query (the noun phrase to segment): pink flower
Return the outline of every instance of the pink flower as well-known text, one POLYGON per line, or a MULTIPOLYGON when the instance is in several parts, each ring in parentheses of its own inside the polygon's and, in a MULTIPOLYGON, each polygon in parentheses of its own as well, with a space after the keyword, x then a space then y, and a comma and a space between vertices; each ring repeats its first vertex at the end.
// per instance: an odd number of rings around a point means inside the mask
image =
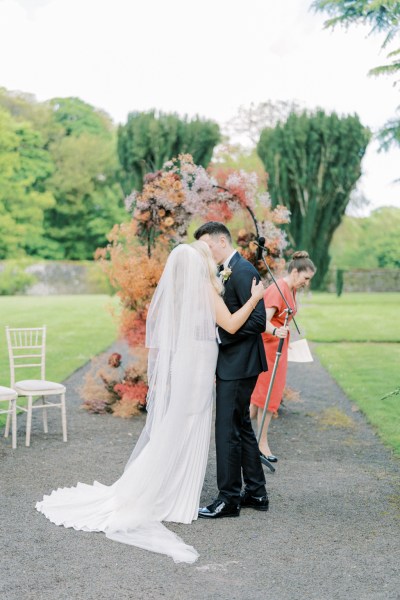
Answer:
POLYGON ((124 203, 125 203, 125 207, 127 212, 131 212, 135 206, 137 198, 137 192, 135 191, 133 191, 130 195, 126 197, 124 203))

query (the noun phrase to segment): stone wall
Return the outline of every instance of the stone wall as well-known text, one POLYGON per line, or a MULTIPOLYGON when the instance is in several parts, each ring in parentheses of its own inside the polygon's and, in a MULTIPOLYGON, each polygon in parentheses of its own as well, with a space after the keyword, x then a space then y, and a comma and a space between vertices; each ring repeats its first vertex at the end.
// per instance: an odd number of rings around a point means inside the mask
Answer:
MULTIPOLYGON (((400 269, 373 269, 369 270, 363 269, 354 269, 350 270, 343 270, 343 292, 400 292, 400 269)), ((337 281, 338 269, 330 269, 326 281, 326 287, 327 291, 336 293, 337 285, 337 281)))
MULTIPOLYGON (((87 261, 78 262, 50 261, 44 261, 42 262, 32 262, 27 265, 20 265, 16 264, 16 268, 21 269, 26 273, 32 276, 32 283, 23 291, 16 292, 28 295, 51 295, 74 294, 102 294, 111 292, 110 284, 102 271, 98 263, 87 261)), ((0 261, 0 274, 6 267, 7 261, 0 261)))
MULTIPOLYGON (((41 262, 33 262, 22 267, 25 272, 33 276, 34 281, 23 293, 29 295, 80 294, 99 294, 112 292, 109 282, 101 270, 98 263, 89 261, 75 262, 51 261, 43 261, 41 262)), ((354 269, 342 271, 343 283, 343 292, 400 292, 400 269, 354 269)), ((327 276, 325 286, 325 290, 336 294, 338 269, 330 269, 327 276)), ((0 275, 5 267, 7 261, 0 261, 0 275)))

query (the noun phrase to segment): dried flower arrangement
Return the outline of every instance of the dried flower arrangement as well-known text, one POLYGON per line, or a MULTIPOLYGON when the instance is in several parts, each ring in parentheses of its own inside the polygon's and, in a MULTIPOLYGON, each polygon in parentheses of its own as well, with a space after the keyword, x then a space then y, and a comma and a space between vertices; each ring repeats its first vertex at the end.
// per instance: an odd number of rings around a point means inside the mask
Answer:
MULTIPOLYGON (((206 170, 201 166, 196 165, 190 155, 184 154, 165 163, 162 169, 145 176, 142 192, 133 191, 126 199, 126 207, 131 216, 130 222, 114 226, 108 237, 108 247, 97 250, 96 257, 116 291, 121 303, 121 311, 119 317, 121 335, 134 350, 135 361, 124 370, 121 360, 115 353, 110 356, 106 366, 101 366, 96 362, 87 376, 83 392, 84 408, 96 413, 110 412, 117 416, 126 417, 136 414, 145 407, 147 388, 145 358, 143 352, 147 311, 152 296, 161 275, 168 253, 172 246, 184 240, 191 222, 195 216, 205 220, 230 221, 237 212, 246 210, 256 231, 252 231, 251 225, 238 231, 237 244, 242 255, 255 264, 257 247, 254 242, 260 235, 264 237, 269 251, 267 260, 270 268, 279 271, 285 264, 282 254, 288 244, 285 233, 278 226, 289 221, 289 214, 286 208, 279 206, 273 209, 268 194, 261 190, 257 174, 228 169, 206 170)), ((257 265, 261 273, 266 273, 261 260, 257 265)))

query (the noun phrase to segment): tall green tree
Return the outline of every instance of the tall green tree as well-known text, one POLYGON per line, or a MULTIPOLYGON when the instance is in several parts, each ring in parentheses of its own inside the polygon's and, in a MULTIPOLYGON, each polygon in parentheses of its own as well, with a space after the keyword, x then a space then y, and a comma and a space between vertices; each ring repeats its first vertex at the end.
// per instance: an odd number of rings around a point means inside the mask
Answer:
POLYGON ((117 164, 115 149, 112 140, 105 140, 100 136, 83 133, 78 136, 71 135, 63 138, 51 146, 51 152, 56 168, 48 186, 53 190, 57 201, 55 206, 46 213, 47 244, 41 249, 41 255, 46 257, 65 258, 76 260, 93 258, 93 254, 97 247, 105 245, 107 234, 114 224, 128 218, 124 208, 121 190, 115 179, 117 164))
POLYGON ((54 118, 54 111, 48 102, 38 102, 33 94, 17 91, 10 91, 4 88, 0 88, 0 105, 10 113, 15 121, 24 122, 29 122, 34 129, 39 132, 43 141, 43 148, 47 150, 50 142, 63 135, 64 131, 62 127, 54 118))
POLYGON ((124 195, 118 181, 118 164, 116 146, 116 131, 110 118, 104 113, 77 98, 56 98, 48 103, 51 109, 52 117, 59 128, 49 145, 49 150, 55 165, 55 170, 48 184, 56 199, 56 205, 46 212, 46 227, 47 239, 39 253, 46 258, 71 259, 75 260, 91 259, 97 247, 105 245, 107 234, 114 224, 128 218, 123 203, 124 195))
POLYGON ((4 110, 1 132, 3 151, 0 161, 4 166, 0 173, 1 195, 7 198, 7 211, 0 207, 0 222, 2 233, 0 256, 22 253, 48 258, 91 259, 97 247, 105 244, 107 235, 114 224, 127 218, 123 203, 124 194, 118 180, 118 164, 116 142, 116 130, 110 118, 103 112, 77 98, 57 98, 39 104, 31 94, 12 92, 0 88, 0 107, 4 110))
POLYGON ((311 4, 315 10, 327 12, 331 17, 325 23, 325 27, 333 27, 339 24, 346 26, 353 24, 362 23, 371 27, 371 33, 384 32, 386 35, 383 45, 385 46, 400 32, 400 4, 398 0, 316 0, 311 4))
POLYGON ((263 130, 257 149, 259 155, 269 176, 268 185, 273 205, 284 205, 291 211, 291 220, 287 228, 292 247, 308 250, 318 269, 313 281, 316 288, 321 284, 329 265, 329 247, 334 232, 341 222, 350 198, 350 194, 361 174, 361 162, 370 138, 370 132, 360 122, 357 116, 340 117, 334 113, 328 115, 321 110, 314 113, 291 114, 286 122, 273 128, 263 130))
POLYGON ((44 212, 55 204, 54 196, 46 187, 46 183, 53 171, 54 165, 48 152, 43 149, 43 140, 39 132, 35 131, 30 124, 22 121, 15 121, 9 112, 0 107, 0 258, 10 258, 22 255, 35 253, 36 248, 41 245, 44 235, 44 212))
POLYGON ((69 97, 65 98, 57 98, 51 99, 48 103, 52 112, 54 117, 54 121, 62 127, 63 135, 68 136, 72 135, 77 137, 84 133, 107 138, 113 136, 114 126, 108 115, 103 111, 93 107, 76 97, 69 97))
MULTIPOLYGON (((371 33, 385 33, 382 48, 386 48, 394 39, 398 40, 400 32, 400 2, 396 0, 316 0, 311 4, 315 11, 325 12, 331 16, 325 23, 325 27, 333 27, 340 25, 347 27, 353 24, 365 24, 371 27, 371 33)), ((392 145, 400 146, 400 118, 396 115, 385 124, 378 135, 382 149, 386 150, 392 145)), ((390 62, 370 70, 370 75, 390 75, 398 78, 400 71, 400 48, 396 48, 387 55, 390 62)), ((397 111, 400 113, 400 106, 397 111)))
POLYGON ((340 226, 334 234, 331 246, 332 263, 338 268, 342 269, 351 268, 362 268, 366 269, 377 268, 400 268, 400 246, 398 241, 400 237, 400 208, 390 207, 382 207, 375 210, 367 217, 357 217, 345 216, 340 226))
POLYGON ((214 148, 220 139, 219 127, 216 123, 198 118, 191 120, 179 117, 175 114, 165 114, 152 111, 143 113, 135 112, 130 113, 126 124, 119 127, 118 132, 118 153, 122 171, 121 180, 125 194, 128 195, 133 189, 142 190, 143 177, 147 172, 156 170, 161 168, 165 162, 182 153, 188 153, 192 155, 195 163, 207 167, 211 159, 214 148))

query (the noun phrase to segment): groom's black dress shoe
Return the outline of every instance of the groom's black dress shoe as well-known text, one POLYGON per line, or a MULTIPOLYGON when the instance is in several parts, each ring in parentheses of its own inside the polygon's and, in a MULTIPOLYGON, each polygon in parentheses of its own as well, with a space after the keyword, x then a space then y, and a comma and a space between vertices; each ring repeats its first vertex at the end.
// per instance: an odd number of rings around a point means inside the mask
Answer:
POLYGON ((198 518, 205 518, 212 519, 230 517, 239 517, 240 513, 240 504, 229 504, 221 500, 216 499, 212 504, 205 507, 199 509, 198 514, 198 518))
POLYGON ((266 494, 262 496, 258 497, 250 495, 248 492, 244 491, 241 495, 241 507, 250 507, 260 511, 268 511, 269 507, 269 502, 268 495, 266 494))

